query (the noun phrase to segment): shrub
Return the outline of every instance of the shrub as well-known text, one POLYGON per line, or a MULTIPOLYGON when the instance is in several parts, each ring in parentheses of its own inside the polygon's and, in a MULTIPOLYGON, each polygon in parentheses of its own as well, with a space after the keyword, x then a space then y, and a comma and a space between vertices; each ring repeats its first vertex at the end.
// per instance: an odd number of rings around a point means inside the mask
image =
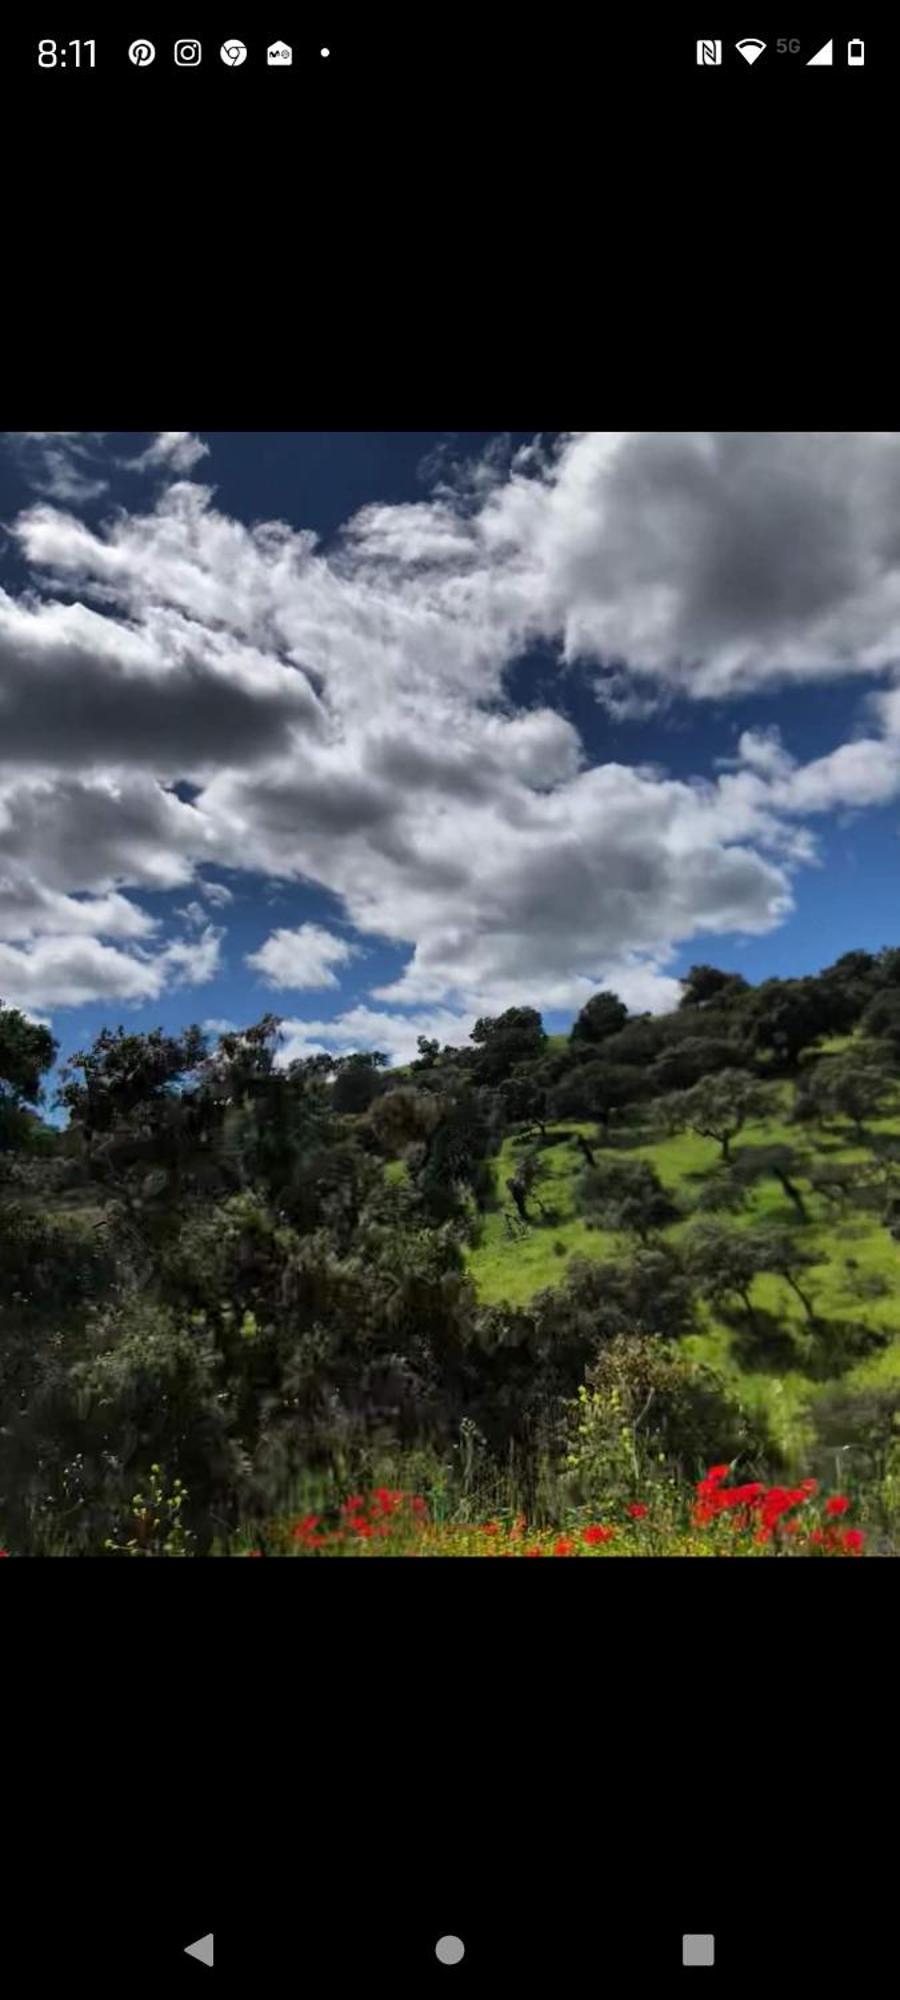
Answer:
POLYGON ((678 1351, 645 1336, 625 1335, 610 1341, 597 1356, 571 1410, 566 1463, 570 1492, 583 1503, 596 1505, 623 1492, 637 1490, 650 1477, 660 1477, 660 1468, 682 1479, 694 1479, 708 1462, 718 1440, 722 1454, 754 1466, 763 1463, 772 1446, 762 1426, 748 1416, 713 1372, 694 1363, 678 1351))

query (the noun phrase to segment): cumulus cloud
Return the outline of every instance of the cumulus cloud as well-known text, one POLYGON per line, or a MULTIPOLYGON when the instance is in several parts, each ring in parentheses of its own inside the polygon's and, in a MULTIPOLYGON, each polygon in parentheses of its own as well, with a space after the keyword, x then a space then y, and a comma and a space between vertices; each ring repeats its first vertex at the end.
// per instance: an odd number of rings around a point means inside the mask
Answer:
POLYGON ((346 965, 355 955, 357 948, 314 923, 305 923, 295 930, 281 928, 274 931, 256 951, 246 955, 244 963, 261 974, 266 984, 279 988, 337 988, 340 983, 333 968, 346 965))
POLYGON ((158 433, 149 446, 137 458, 127 462, 131 469, 143 471, 164 470, 180 475, 190 473, 196 464, 209 454, 209 446, 189 432, 158 433))
POLYGON ((135 1003, 158 999, 168 987, 185 984, 196 985, 213 978, 219 966, 219 935, 211 930, 193 944, 172 943, 154 955, 137 949, 129 952, 93 937, 65 935, 41 938, 20 947, 0 943, 0 991, 8 1005, 73 1006, 103 999, 135 1003))
MULTIPOLYGON (((151 769, 160 777, 209 774, 233 756, 243 765, 281 750, 292 726, 314 735, 323 726, 319 705, 304 672, 219 629, 207 628, 173 610, 147 604, 140 628, 80 603, 19 603, 0 589, 0 769, 46 765, 74 769, 129 764, 151 769)), ((31 514, 34 525, 46 509, 31 514)), ((81 525, 69 516, 76 536, 81 525)))
POLYGON ((0 938, 9 941, 23 941, 50 934, 81 935, 135 939, 148 936, 157 928, 156 921, 129 899, 115 892, 100 896, 78 897, 60 892, 22 871, 0 872, 0 938))
POLYGON ((566 657, 627 664, 628 674, 654 676, 700 696, 736 692, 786 677, 801 679, 895 665, 900 658, 900 433, 593 433, 564 440, 538 478, 514 474, 491 492, 480 521, 482 541, 497 552, 513 551, 522 579, 522 591, 544 633, 561 635, 566 657))
MULTIPOLYGON (((676 693, 717 699, 782 680, 880 672, 900 664, 900 433, 588 433, 493 453, 463 476, 444 467, 439 485, 418 503, 364 507, 325 552, 313 534, 276 521, 247 525, 220 512, 209 488, 176 476, 145 513, 120 512, 95 530, 62 506, 29 506, 13 528, 33 586, 20 596, 0 593, 0 857, 20 885, 5 907, 33 913, 7 946, 29 960, 37 1000, 38 946, 49 930, 23 880, 61 899, 59 938, 71 942, 87 918, 65 919, 65 901, 104 903, 104 922, 134 923, 125 889, 190 887, 221 909, 232 892, 202 877, 207 865, 330 890, 357 932, 409 950, 402 974, 331 1024, 294 1022, 296 1035, 374 1033, 381 1046, 406 1048, 438 1009, 458 1023, 527 999, 547 1009, 575 1009, 597 984, 617 986, 633 1007, 670 1005, 672 948, 705 933, 764 933, 791 911, 797 868, 816 857, 809 817, 883 802, 900 794, 900 685, 876 697, 870 734, 803 765, 772 731, 744 731, 730 767, 688 782, 643 765, 591 762, 562 702, 579 663, 614 716, 637 718, 676 693), (536 643, 558 667, 537 708, 512 701, 508 669, 536 643)), ((182 906, 199 937, 147 954, 137 933, 92 926, 98 976, 146 981, 151 963, 172 979, 213 961, 201 902, 182 906)), ((313 925, 275 931, 247 962, 275 985, 333 987, 352 946, 313 925)), ((163 433, 141 458, 179 475, 198 462, 197 440, 163 433)), ((48 960, 49 997, 62 988, 48 960)))
POLYGON ((458 1047, 467 1040, 477 1017, 474 1013, 463 1015, 448 1009, 429 1010, 403 1016, 358 1005, 330 1021, 290 1019, 282 1020, 283 1042, 276 1058, 280 1067, 294 1060, 324 1052, 340 1054, 379 1050, 389 1055, 394 1063, 404 1064, 416 1057, 419 1035, 458 1047))
POLYGON ((796 763, 783 744, 780 730, 777 725, 773 724, 763 730, 749 730, 741 733, 738 744, 738 754, 736 758, 719 760, 723 767, 734 766, 753 770, 766 779, 788 775, 796 763))
POLYGON ((163 984, 192 985, 206 983, 219 972, 221 964, 221 942, 224 932, 209 924, 199 937, 189 940, 177 940, 169 944, 158 956, 156 965, 163 977, 163 984))

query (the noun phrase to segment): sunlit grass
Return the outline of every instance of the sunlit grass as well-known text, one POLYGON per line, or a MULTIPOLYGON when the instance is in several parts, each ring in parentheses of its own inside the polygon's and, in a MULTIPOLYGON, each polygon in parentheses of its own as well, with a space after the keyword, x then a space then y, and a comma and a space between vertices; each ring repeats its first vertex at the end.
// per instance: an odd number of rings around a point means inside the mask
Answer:
MULTIPOLYGON (((790 1123, 792 1085, 780 1085, 777 1117, 745 1127, 732 1147, 783 1144, 793 1149, 801 1168, 795 1178, 810 1219, 804 1226, 774 1176, 760 1181, 749 1195, 745 1211, 725 1218, 732 1227, 749 1230, 766 1221, 800 1231, 804 1246, 816 1259, 802 1279, 818 1319, 827 1324, 827 1349, 792 1289, 774 1273, 755 1278, 750 1297, 755 1308, 778 1325, 780 1366, 747 1365, 740 1353, 740 1312, 726 1324, 701 1304, 697 1332, 684 1338, 687 1353, 715 1368, 737 1388, 746 1406, 765 1415, 775 1441, 791 1457, 800 1457, 811 1439, 814 1399, 839 1385, 848 1392, 900 1381, 900 1249, 874 1211, 839 1212, 811 1188, 802 1168, 824 1158, 845 1166, 869 1161, 872 1153, 849 1124, 835 1119, 826 1132, 790 1123), (872 1341, 869 1352, 853 1355, 860 1332, 872 1341), (835 1371, 829 1375, 824 1356, 835 1353, 835 1371)), ((543 1172, 535 1190, 549 1213, 543 1217, 533 1201, 534 1220, 526 1231, 508 1225, 505 1181, 534 1140, 508 1136, 493 1167, 499 1206, 483 1218, 481 1241, 467 1253, 467 1266, 483 1302, 525 1305, 541 1290, 560 1283, 573 1256, 600 1260, 629 1254, 634 1240, 588 1224, 576 1212, 575 1186, 584 1162, 572 1140, 581 1131, 603 1159, 647 1159, 685 1210, 663 1236, 677 1245, 689 1227, 698 1195, 722 1156, 716 1142, 689 1132, 669 1136, 624 1126, 605 1149, 591 1124, 559 1122, 565 1138, 539 1152, 543 1172)), ((867 1134, 900 1137, 900 1111, 871 1121, 867 1134)), ((853 1038, 836 1036, 820 1046, 824 1054, 839 1054, 853 1038)))

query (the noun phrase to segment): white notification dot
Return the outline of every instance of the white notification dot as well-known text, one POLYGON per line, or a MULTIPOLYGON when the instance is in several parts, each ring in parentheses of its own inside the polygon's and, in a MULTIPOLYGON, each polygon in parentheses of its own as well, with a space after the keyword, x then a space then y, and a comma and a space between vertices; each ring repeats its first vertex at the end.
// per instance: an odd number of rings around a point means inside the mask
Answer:
POLYGON ((461 1939, 455 1936, 449 1935, 439 1939, 435 1948, 435 1955, 441 1963, 450 1965, 459 1963, 464 1956, 464 1945, 461 1939))
POLYGON ((329 56, 330 52, 328 48, 321 48, 320 53, 321 57, 326 58, 329 56))

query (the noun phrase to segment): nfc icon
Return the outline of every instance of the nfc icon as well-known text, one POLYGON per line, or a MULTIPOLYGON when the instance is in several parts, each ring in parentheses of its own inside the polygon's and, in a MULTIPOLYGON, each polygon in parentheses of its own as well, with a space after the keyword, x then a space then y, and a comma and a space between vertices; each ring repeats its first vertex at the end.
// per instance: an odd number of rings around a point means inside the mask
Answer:
POLYGON ((699 65, 706 66, 720 66, 722 61, 722 40, 703 40, 696 43, 696 60, 699 65))

